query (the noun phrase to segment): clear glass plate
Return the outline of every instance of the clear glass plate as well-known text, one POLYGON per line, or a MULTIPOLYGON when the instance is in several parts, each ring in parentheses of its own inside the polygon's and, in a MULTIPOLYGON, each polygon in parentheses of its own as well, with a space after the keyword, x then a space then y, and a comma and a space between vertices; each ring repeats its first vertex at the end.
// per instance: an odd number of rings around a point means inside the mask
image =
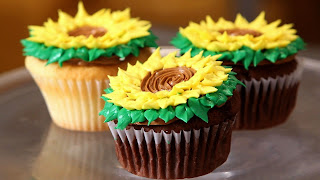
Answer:
MULTIPOLYGON (((121 168, 115 155, 113 140, 110 132, 89 133, 68 131, 58 127, 52 123, 45 104, 40 92, 34 82, 28 82, 0 94, 0 179, 25 179, 48 180, 65 179, 69 180, 108 179, 146 179, 131 174, 121 168)), ((305 67, 298 97, 296 108, 286 123, 270 129, 255 131, 238 131, 233 133, 231 152, 227 161, 220 167, 210 174, 196 178, 200 179, 250 179, 254 180, 261 179, 320 179, 320 108, 320 62, 312 60, 304 59, 305 67)))

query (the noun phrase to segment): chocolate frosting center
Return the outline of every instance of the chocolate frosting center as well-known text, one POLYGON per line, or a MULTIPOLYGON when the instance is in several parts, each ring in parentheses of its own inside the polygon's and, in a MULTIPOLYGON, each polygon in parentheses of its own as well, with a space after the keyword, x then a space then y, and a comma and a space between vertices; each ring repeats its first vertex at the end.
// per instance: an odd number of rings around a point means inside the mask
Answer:
POLYGON ((186 67, 182 67, 168 68, 160 70, 158 70, 153 73, 149 73, 142 81, 141 86, 141 90, 144 91, 148 91, 154 93, 155 93, 162 90, 171 90, 173 86, 183 81, 187 81, 188 80, 194 75, 196 71, 194 69, 186 67))
POLYGON ((242 36, 248 34, 250 34, 254 36, 255 37, 261 36, 263 34, 255 30, 247 29, 240 29, 236 28, 234 29, 228 29, 218 31, 221 33, 227 32, 228 35, 233 36, 242 36))
POLYGON ((83 35, 87 37, 90 37, 88 36, 93 35, 95 37, 99 37, 104 35, 107 31, 105 28, 101 27, 84 26, 80 27, 79 27, 73 30, 68 32, 68 35, 71 36, 78 36, 83 35))

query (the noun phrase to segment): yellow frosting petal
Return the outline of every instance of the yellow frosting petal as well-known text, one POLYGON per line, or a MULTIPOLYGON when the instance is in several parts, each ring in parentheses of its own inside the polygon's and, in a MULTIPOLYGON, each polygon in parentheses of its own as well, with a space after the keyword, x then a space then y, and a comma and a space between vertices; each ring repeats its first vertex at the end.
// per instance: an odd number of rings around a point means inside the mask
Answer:
POLYGON ((58 11, 59 18, 57 23, 50 19, 41 26, 29 26, 31 37, 27 38, 28 40, 40 43, 43 43, 47 46, 53 46, 64 49, 85 47, 90 48, 100 48, 102 49, 112 47, 121 44, 126 44, 131 40, 137 38, 147 36, 151 33, 148 32, 151 26, 150 22, 137 19, 130 16, 130 9, 126 9, 123 11, 116 11, 112 12, 108 9, 102 9, 90 16, 85 9, 83 3, 79 1, 78 6, 78 11, 74 18, 61 10, 58 11), (69 36, 67 33, 82 26, 99 27, 106 29, 106 33, 102 36, 96 38, 91 35, 88 38, 84 36, 69 36))
POLYGON ((268 24, 265 18, 265 13, 261 12, 252 22, 248 22, 241 14, 238 14, 234 22, 228 21, 223 18, 219 18, 217 22, 213 21, 211 17, 209 16, 206 17, 206 21, 202 21, 198 24, 191 21, 186 28, 180 28, 179 30, 182 35, 190 40, 196 47, 218 52, 225 51, 234 51, 239 49, 244 46, 246 46, 254 50, 265 49, 269 49, 277 47, 282 47, 286 46, 291 42, 297 39, 296 31, 292 29, 292 24, 286 24, 279 26, 282 20, 278 20, 268 24), (256 31, 262 33, 262 35, 255 37, 249 34, 236 36, 228 34, 225 30, 231 30, 234 29, 247 29, 256 31))
POLYGON ((134 109, 154 109, 165 108, 169 106, 176 106, 180 104, 186 103, 188 99, 193 97, 197 98, 205 94, 217 91, 216 87, 221 85, 228 77, 228 73, 232 70, 229 68, 225 68, 221 66, 222 61, 216 61, 221 55, 202 57, 202 52, 198 55, 192 58, 189 51, 184 55, 180 57, 176 57, 176 52, 171 53, 165 57, 161 57, 160 53, 160 49, 157 49, 143 65, 139 61, 134 65, 128 65, 127 71, 119 69, 117 76, 110 76, 110 86, 114 91, 104 96, 109 98, 109 101, 115 104, 131 110, 134 109), (193 68, 196 72, 189 80, 180 82, 173 86, 171 90, 162 90, 155 93, 147 92, 141 90, 141 83, 147 74, 151 73, 157 70, 174 67, 180 67, 185 66, 193 68))

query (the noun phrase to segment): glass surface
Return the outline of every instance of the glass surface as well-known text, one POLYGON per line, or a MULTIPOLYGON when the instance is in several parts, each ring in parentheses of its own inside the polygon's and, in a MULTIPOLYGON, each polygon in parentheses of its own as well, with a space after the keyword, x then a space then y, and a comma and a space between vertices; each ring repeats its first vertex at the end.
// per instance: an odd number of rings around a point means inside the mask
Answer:
MULTIPOLYGON (((146 179, 131 174, 121 168, 115 155, 113 140, 110 132, 87 133, 83 132, 75 132, 62 129, 52 123, 40 91, 34 83, 30 82, 0 95, 0 179, 27 179, 46 180, 65 179, 69 180, 110 179, 146 179)), ((319 107, 320 103, 320 63, 305 67, 299 93, 296 108, 286 123, 270 129, 255 131, 239 131, 233 133, 231 152, 227 162, 213 172, 196 179, 267 179, 320 179, 320 112, 319 107)))

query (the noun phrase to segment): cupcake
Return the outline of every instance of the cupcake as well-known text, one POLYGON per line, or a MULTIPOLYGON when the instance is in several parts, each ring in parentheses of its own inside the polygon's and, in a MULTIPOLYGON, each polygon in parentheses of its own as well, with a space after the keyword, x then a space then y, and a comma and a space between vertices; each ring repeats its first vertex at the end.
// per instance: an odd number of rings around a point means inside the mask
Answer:
POLYGON ((285 122, 288 117, 295 106, 297 93, 301 76, 302 70, 296 57, 298 51, 304 49, 305 43, 300 37, 296 35, 296 30, 292 29, 293 24, 286 24, 279 26, 281 22, 280 19, 269 24, 265 19, 265 13, 263 12, 254 20, 250 23, 238 13, 235 22, 227 21, 221 18, 215 23, 209 16, 203 21, 198 24, 192 22, 185 28, 181 28, 174 39, 171 42, 174 46, 180 49, 182 54, 190 50, 192 56, 197 55, 201 50, 205 56, 221 54, 219 60, 223 60, 223 65, 232 65, 233 71, 237 73, 236 77, 244 83, 246 87, 239 87, 242 102, 239 120, 235 124, 235 129, 259 129, 271 127, 285 122))
POLYGON ((211 172, 226 161, 230 150, 232 127, 236 116, 240 108, 240 95, 234 92, 237 84, 241 82, 236 79, 231 69, 221 66, 222 61, 215 61, 221 55, 202 57, 202 52, 191 58, 191 51, 186 52, 182 57, 176 57, 176 51, 162 58, 158 48, 144 64, 138 62, 134 65, 128 65, 127 71, 119 69, 118 75, 114 77, 109 76, 110 86, 102 97, 105 101, 105 106, 99 115, 104 115, 114 138, 117 158, 124 169, 139 176, 158 179, 188 178, 200 176, 211 172))
POLYGON ((135 63, 139 58, 139 61, 144 61, 150 56, 151 52, 150 47, 156 47, 155 39, 157 39, 150 30, 151 24, 147 21, 140 20, 136 18, 131 18, 129 9, 112 12, 108 9, 103 9, 90 16, 84 8, 81 2, 78 5, 78 11, 75 18, 59 10, 59 18, 57 23, 50 19, 41 26, 29 26, 30 36, 22 41, 24 54, 26 56, 25 65, 39 87, 45 100, 52 119, 58 126, 71 130, 86 131, 100 131, 105 130, 109 127, 103 122, 103 117, 97 116, 104 104, 102 99, 100 98, 105 88, 109 87, 109 82, 108 75, 116 75, 118 68, 126 68, 127 63, 135 63))

